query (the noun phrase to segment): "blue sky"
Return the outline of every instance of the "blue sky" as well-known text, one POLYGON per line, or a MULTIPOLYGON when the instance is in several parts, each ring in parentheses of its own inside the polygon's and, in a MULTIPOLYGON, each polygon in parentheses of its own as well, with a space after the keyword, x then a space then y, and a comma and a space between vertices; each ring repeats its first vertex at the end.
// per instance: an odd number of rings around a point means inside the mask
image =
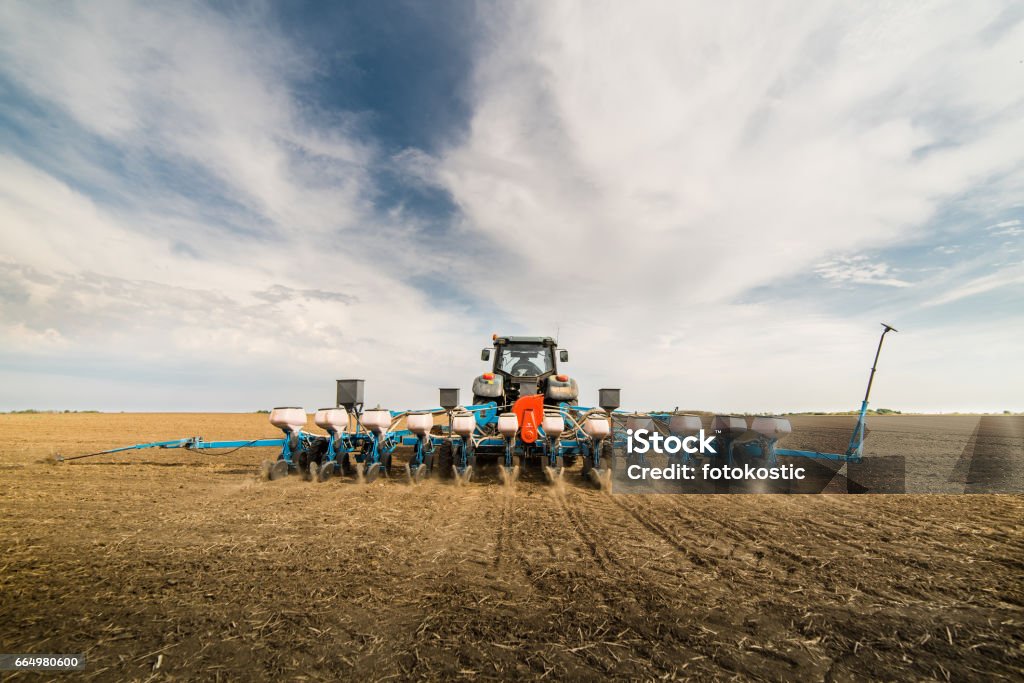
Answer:
POLYGON ((765 411, 854 408, 862 391, 881 319, 900 327, 883 354, 874 404, 905 410, 1024 410, 1024 9, 1018 4, 723 3, 252 3, 10 2, 0 8, 0 409, 249 410, 278 405, 329 405, 336 377, 366 377, 368 400, 396 408, 430 406, 438 386, 469 385, 491 333, 559 334, 587 402, 600 386, 621 386, 627 407, 765 411))

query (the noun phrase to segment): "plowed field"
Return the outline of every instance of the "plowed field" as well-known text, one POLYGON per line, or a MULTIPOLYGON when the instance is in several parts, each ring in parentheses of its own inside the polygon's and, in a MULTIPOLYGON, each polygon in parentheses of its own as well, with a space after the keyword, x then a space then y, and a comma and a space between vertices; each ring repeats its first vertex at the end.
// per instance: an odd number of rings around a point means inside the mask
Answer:
MULTIPOLYGON (((873 420, 868 455, 906 458, 907 490, 933 490, 947 495, 623 495, 594 491, 570 472, 563 487, 552 487, 528 471, 513 490, 487 475, 465 487, 437 481, 414 487, 399 477, 365 486, 336 478, 323 484, 258 480, 259 463, 273 454, 249 449, 222 456, 177 451, 144 451, 56 465, 45 462, 53 447, 68 455, 139 441, 202 434, 205 438, 276 436, 263 415, 0 415, 0 652, 86 653, 87 668, 58 680, 291 680, 476 678, 632 679, 675 678, 793 680, 1021 680, 1024 672, 1024 495, 962 495, 976 485, 1017 492, 1024 450, 1020 418, 887 418, 873 420)), ((845 446, 850 418, 800 418, 788 447, 828 449, 845 446)), ((58 674, 6 674, 16 679, 57 678, 58 674)))

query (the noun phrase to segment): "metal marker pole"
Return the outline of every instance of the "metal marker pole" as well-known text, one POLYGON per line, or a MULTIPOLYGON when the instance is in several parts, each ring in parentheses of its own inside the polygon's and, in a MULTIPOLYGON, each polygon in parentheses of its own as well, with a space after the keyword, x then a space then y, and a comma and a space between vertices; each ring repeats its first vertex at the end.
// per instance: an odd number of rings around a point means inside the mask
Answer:
POLYGON ((884 328, 879 340, 870 374, 865 396, 863 400, 857 424, 851 439, 848 449, 847 454, 852 455, 861 456, 862 452, 864 433, 864 429, 869 398, 875 374, 877 370, 877 365, 885 335, 890 331, 898 332, 898 330, 885 322, 881 323, 884 328))

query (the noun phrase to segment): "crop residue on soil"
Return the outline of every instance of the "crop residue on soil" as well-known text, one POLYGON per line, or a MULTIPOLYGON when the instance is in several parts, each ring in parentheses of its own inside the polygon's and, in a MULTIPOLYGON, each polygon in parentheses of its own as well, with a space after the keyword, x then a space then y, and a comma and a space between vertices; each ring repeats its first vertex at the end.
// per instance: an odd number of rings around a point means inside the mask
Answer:
MULTIPOLYGON (((639 678, 674 677, 845 680, 1021 678, 1024 674, 1024 497, 1017 495, 742 496, 608 495, 580 482, 578 465, 556 489, 538 472, 524 472, 512 489, 494 471, 463 487, 430 481, 415 487, 393 479, 362 486, 338 478, 322 483, 258 480, 260 462, 274 453, 258 449, 220 456, 156 450, 55 465, 42 463, 52 446, 68 455, 131 442, 196 434, 209 438, 275 435, 261 415, 0 415, 0 546, 5 560, 0 577, 0 652, 86 652, 84 679, 119 680, 410 678, 639 678)), ((869 453, 897 443, 915 475, 923 461, 941 463, 944 472, 926 480, 938 491, 963 491, 984 462, 962 463, 964 451, 991 447, 976 426, 947 418, 874 420, 869 453)), ((828 419, 797 424, 797 437, 822 449, 842 433, 828 419)), ((1012 464, 1022 431, 1012 425, 992 442, 1012 464)))

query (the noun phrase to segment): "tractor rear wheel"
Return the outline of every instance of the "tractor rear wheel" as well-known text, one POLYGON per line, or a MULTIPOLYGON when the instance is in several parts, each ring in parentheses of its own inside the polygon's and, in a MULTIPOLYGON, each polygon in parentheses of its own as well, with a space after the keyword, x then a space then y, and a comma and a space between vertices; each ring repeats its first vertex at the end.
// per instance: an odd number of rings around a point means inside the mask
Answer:
POLYGON ((439 447, 436 461, 437 475, 447 479, 453 477, 454 456, 452 442, 449 440, 444 440, 439 447))

